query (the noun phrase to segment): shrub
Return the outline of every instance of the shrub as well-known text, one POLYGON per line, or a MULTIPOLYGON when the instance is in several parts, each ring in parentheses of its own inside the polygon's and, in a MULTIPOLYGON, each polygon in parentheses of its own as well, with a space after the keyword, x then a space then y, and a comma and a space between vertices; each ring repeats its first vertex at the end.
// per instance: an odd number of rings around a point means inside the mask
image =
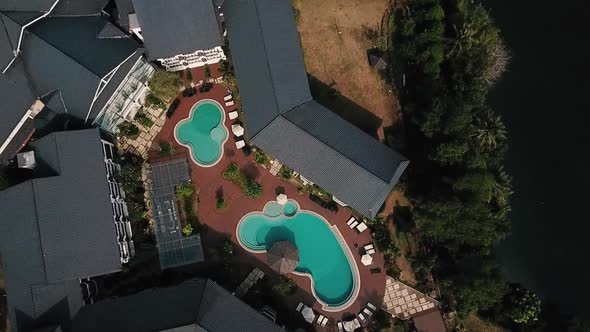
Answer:
POLYGON ((252 198, 256 198, 261 197, 263 193, 263 189, 261 185, 255 181, 247 177, 240 169, 236 163, 232 163, 226 170, 223 175, 224 178, 237 184, 241 187, 242 192, 247 196, 252 198))
POLYGON ((188 224, 182 228, 182 233, 186 236, 190 236, 193 232, 193 228, 191 224, 188 224))
POLYGON ((150 128, 153 124, 153 122, 145 113, 140 111, 141 112, 137 112, 134 119, 141 125, 146 128, 150 128))
POLYGON ((220 210, 225 208, 225 201, 223 197, 218 197, 216 201, 216 209, 220 210))
POLYGON ((262 152, 263 151, 257 150, 254 158, 256 163, 259 164, 264 164, 266 163, 268 159, 267 156, 262 152))
POLYGON ((193 81, 192 72, 190 68, 187 68, 186 71, 186 79, 189 83, 189 84, 193 81))
POLYGON ((294 280, 281 276, 279 280, 272 286, 272 290, 277 294, 283 296, 291 295, 295 293, 297 286, 294 280))
POLYGON ((176 152, 174 145, 166 141, 160 141, 158 144, 158 152, 160 156, 171 156, 175 154, 176 152))
POLYGON ((204 67, 205 71, 205 76, 206 80, 209 80, 211 77, 211 70, 209 65, 207 64, 206 63, 204 67))
POLYGON ((129 121, 125 121, 118 125, 119 133, 124 136, 131 138, 137 136, 139 133, 139 128, 135 125, 129 121))
POLYGON ((189 198, 193 195, 194 191, 194 190, 193 186, 189 183, 183 183, 185 184, 178 185, 176 188, 176 195, 177 199, 188 198, 189 198))
POLYGON ((286 166, 283 166, 280 173, 280 177, 286 180, 290 180, 293 175, 293 170, 292 170, 286 166))
POLYGON ((148 93, 146 97, 145 104, 146 106, 155 108, 160 109, 164 109, 166 105, 165 104, 165 103, 153 94, 151 93, 152 92, 148 93))
POLYGON ((148 84, 150 90, 153 95, 160 100, 164 101, 168 101, 175 97, 178 93, 179 89, 182 85, 182 81, 178 73, 167 72, 167 71, 161 69, 157 69, 148 84))

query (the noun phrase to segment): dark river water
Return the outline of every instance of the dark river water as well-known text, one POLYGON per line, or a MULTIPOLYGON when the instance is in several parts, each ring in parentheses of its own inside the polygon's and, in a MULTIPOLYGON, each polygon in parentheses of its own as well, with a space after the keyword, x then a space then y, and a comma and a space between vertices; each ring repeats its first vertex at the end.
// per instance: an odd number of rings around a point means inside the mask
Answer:
POLYGON ((498 258, 510 280, 520 282, 540 295, 544 301, 554 302, 564 309, 590 320, 590 55, 590 1, 574 0, 547 1, 515 0, 488 0, 485 2, 513 53, 513 60, 508 72, 494 88, 490 96, 490 104, 501 114, 508 128, 510 149, 507 158, 507 169, 514 178, 515 193, 512 200, 512 235, 498 246, 498 258))

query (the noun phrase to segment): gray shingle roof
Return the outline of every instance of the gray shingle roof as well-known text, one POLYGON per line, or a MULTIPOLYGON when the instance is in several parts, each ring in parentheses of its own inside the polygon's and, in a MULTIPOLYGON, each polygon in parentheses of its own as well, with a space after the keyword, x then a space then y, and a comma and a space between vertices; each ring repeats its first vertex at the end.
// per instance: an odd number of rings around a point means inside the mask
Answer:
POLYGON ((198 50, 205 50, 223 45, 219 22, 211 0, 133 0, 133 5, 139 21, 149 59, 154 60, 171 57, 176 55, 192 53, 198 50))
POLYGON ((232 51, 235 55, 233 60, 240 87, 240 95, 247 97, 241 99, 242 106, 246 119, 249 134, 252 138, 279 114, 287 111, 311 99, 302 53, 298 43, 298 35, 294 25, 286 24, 282 21, 291 15, 291 6, 282 1, 269 1, 236 0, 225 2, 224 11, 228 28, 232 51))
POLYGON ((279 327, 221 287, 212 281, 203 279, 197 279, 172 287, 148 290, 134 295, 111 300, 107 300, 86 306, 75 317, 72 323, 72 332, 92 332, 96 331, 127 332, 159 331, 196 325, 210 332, 243 331, 243 332, 282 331, 279 327))
POLYGON ((54 4, 55 0, 4 0, 0 2, 0 11, 8 11, 31 12, 47 12, 51 7, 54 4))
POLYGON ((52 308, 50 314, 61 319, 67 314, 73 316, 81 304, 81 297, 78 278, 93 276, 119 271, 121 267, 111 204, 106 180, 107 176, 98 128, 78 131, 56 133, 47 136, 32 144, 36 152, 37 161, 58 176, 34 179, 0 192, 0 210, 4 214, 0 224, 0 249, 3 260, 10 317, 17 330, 28 331, 33 319, 37 321, 49 313, 45 309, 52 308))
POLYGON ((374 217, 397 181, 409 163, 405 158, 311 99, 306 73, 291 4, 286 0, 234 0, 224 2, 224 11, 237 79, 239 84, 241 101, 248 133, 253 143, 334 195, 364 215, 374 217))
POLYGON ((14 57, 14 51, 17 47, 22 25, 18 23, 14 20, 3 13, 0 13, 0 69, 4 69, 10 62, 14 57))

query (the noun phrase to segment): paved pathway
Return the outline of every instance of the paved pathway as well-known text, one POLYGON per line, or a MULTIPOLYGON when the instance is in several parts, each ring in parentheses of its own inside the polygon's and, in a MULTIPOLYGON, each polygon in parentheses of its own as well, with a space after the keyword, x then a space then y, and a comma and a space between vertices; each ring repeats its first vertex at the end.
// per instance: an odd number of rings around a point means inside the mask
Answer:
POLYGON ((421 313, 427 310, 438 309, 439 302, 436 300, 418 291, 403 283, 396 280, 388 276, 386 278, 386 287, 382 305, 382 309, 388 312, 399 319, 407 319, 416 314, 421 313))

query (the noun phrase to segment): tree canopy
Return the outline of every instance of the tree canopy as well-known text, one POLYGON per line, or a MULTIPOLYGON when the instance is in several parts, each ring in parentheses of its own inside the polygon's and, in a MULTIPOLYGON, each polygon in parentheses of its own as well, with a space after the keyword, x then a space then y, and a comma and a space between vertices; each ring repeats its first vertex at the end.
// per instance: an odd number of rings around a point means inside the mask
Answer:
POLYGON ((491 256, 492 246, 509 233, 509 199, 512 192, 511 178, 502 168, 504 152, 507 148, 507 131, 500 116, 485 103, 488 91, 504 70, 509 57, 498 31, 486 10, 480 3, 464 0, 412 0, 394 13, 394 30, 391 37, 394 77, 405 77, 400 85, 402 110, 409 139, 408 156, 412 162, 407 174, 407 195, 413 203, 413 219, 421 235, 421 242, 435 258, 420 261, 420 269, 431 273, 441 286, 441 290, 451 308, 464 315, 491 308, 496 303, 500 302, 507 290, 507 285, 491 256))

